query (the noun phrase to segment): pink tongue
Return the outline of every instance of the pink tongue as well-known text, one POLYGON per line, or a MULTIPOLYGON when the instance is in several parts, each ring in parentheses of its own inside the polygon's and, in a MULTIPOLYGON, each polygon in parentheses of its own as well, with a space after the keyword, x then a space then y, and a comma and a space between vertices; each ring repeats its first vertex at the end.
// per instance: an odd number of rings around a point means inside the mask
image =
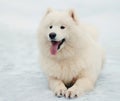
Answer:
POLYGON ((57 42, 56 43, 52 43, 51 49, 50 50, 52 55, 56 55, 58 47, 58 45, 61 43, 57 42))

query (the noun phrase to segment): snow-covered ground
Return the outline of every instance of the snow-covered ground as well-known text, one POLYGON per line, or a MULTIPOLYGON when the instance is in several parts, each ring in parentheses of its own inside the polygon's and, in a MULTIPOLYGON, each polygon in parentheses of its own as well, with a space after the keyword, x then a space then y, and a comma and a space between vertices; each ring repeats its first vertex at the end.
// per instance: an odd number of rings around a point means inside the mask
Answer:
POLYGON ((96 26, 101 34, 100 42, 105 49, 107 54, 106 61, 104 68, 94 90, 87 94, 83 96, 72 100, 79 101, 120 101, 120 0, 58 0, 4 0, 0 0, 0 101, 61 101, 65 101, 69 99, 55 97, 51 91, 48 88, 47 82, 44 75, 42 73, 38 60, 37 36, 36 32, 41 18, 46 8, 50 6, 54 8, 61 9, 72 8, 76 9, 80 17, 81 21, 87 22, 92 24, 96 26))

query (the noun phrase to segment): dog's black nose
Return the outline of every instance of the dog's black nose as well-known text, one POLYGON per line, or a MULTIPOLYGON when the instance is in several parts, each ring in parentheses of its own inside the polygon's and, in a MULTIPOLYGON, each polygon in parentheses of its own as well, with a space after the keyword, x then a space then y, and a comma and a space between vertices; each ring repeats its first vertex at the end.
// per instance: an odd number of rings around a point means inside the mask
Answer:
POLYGON ((56 35, 57 34, 53 32, 49 34, 50 39, 55 39, 56 35))

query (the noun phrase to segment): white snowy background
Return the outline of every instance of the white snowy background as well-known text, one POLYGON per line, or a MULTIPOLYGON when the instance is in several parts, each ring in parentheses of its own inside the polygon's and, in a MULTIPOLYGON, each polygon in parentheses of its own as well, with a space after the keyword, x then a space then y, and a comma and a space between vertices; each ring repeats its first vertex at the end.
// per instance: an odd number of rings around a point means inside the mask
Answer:
POLYGON ((72 100, 77 101, 120 101, 120 0, 58 0, 4 0, 0 0, 0 101, 62 101, 68 101, 64 97, 60 98, 55 97, 52 92, 48 88, 47 81, 40 68, 40 65, 38 59, 37 35, 36 33, 40 20, 44 13, 47 7, 52 7, 58 9, 63 9, 74 8, 77 12, 80 18, 80 20, 85 22, 90 23, 96 26, 101 34, 100 41, 101 45, 105 48, 106 52, 106 62, 104 68, 98 81, 97 81, 95 89, 89 93, 85 95, 72 100))

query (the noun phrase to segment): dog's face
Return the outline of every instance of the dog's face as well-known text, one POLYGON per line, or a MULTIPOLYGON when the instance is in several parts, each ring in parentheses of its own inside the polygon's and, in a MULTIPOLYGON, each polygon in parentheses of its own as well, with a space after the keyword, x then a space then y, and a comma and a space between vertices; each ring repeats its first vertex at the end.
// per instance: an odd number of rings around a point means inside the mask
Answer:
POLYGON ((55 11, 51 9, 48 9, 43 19, 42 24, 42 28, 44 37, 46 41, 48 41, 49 44, 50 42, 49 46, 51 55, 55 55, 66 46, 66 44, 70 38, 71 37, 70 33, 71 34, 73 27, 72 27, 73 25, 76 26, 78 22, 74 11, 72 10, 61 12, 55 11))

